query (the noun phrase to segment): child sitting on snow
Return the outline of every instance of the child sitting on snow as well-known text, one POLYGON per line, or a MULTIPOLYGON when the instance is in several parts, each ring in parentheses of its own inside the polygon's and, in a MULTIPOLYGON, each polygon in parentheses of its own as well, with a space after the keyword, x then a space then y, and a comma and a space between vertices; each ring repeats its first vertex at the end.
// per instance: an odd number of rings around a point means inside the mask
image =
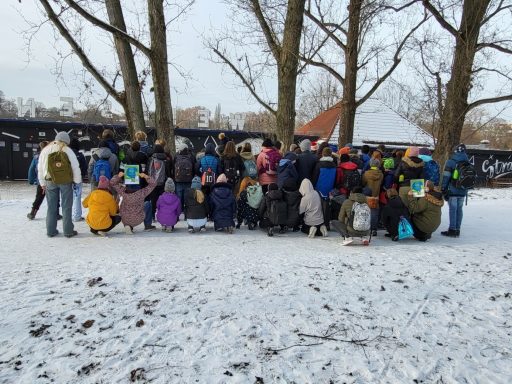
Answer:
POLYGON ((86 220, 92 234, 103 236, 121 222, 121 217, 117 215, 118 209, 117 203, 109 189, 109 182, 108 178, 102 175, 99 178, 97 189, 92 191, 83 201, 82 204, 84 208, 89 208, 88 214, 86 220))
POLYGON ((175 193, 175 184, 171 178, 168 177, 164 185, 164 191, 158 198, 156 205, 156 219, 162 226, 162 231, 167 232, 172 232, 178 220, 181 213, 181 201, 175 193))
POLYGON ((202 186, 200 177, 196 176, 192 179, 191 188, 186 190, 184 201, 185 208, 184 208, 186 220, 187 220, 188 228, 189 233, 194 233, 198 231, 205 232, 206 228, 207 219, 209 212, 209 207, 204 194, 201 190, 202 186))
POLYGON ((136 188, 121 184, 121 181, 124 176, 124 172, 119 172, 118 175, 114 176, 110 182, 111 185, 117 192, 122 199, 120 210, 121 219, 127 234, 133 234, 133 228, 143 223, 145 217, 144 206, 144 199, 149 195, 156 185, 155 179, 150 177, 144 173, 139 173, 139 177, 147 181, 147 185, 141 189, 137 184, 136 188))
POLYGON ((217 179, 217 183, 212 186, 210 197, 210 206, 212 210, 212 216, 214 223, 214 230, 219 231, 224 230, 232 235, 234 226, 235 226, 234 219, 236 215, 236 201, 232 191, 232 186, 227 182, 227 178, 225 174, 221 174, 217 179))

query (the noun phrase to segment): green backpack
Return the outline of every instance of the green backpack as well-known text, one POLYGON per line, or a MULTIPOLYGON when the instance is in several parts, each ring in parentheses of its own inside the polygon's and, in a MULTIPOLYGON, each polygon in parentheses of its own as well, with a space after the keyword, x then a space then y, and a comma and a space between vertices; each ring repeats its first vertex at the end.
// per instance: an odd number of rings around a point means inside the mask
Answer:
POLYGON ((48 154, 48 172, 50 176, 52 182, 56 184, 68 184, 73 182, 73 174, 71 164, 69 159, 66 153, 62 150, 48 154))

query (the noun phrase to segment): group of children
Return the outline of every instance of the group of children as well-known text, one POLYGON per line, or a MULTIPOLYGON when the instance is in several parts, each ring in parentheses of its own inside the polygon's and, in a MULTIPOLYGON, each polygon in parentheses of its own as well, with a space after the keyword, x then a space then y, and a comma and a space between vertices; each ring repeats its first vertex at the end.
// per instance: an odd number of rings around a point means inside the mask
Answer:
POLYGON ((422 241, 427 241, 440 224, 443 196, 439 188, 439 169, 427 148, 410 147, 405 151, 395 151, 389 155, 383 145, 372 152, 364 145, 360 152, 349 144, 334 153, 327 143, 320 144, 315 152, 309 139, 302 141, 299 146, 294 144, 286 154, 268 138, 263 141, 261 153, 255 156, 249 143, 236 149, 235 143, 222 136, 220 146, 209 144, 196 157, 186 145, 179 146, 174 159, 166 150, 164 140, 157 141, 152 151, 143 133, 139 132, 130 147, 121 151, 108 132, 90 160, 88 171, 92 191, 83 201, 82 206, 89 209, 86 220, 93 234, 104 235, 121 222, 127 234, 132 234, 134 228, 143 223, 145 231, 155 229, 153 222, 158 222, 163 232, 173 232, 182 212, 190 233, 206 231, 207 221, 213 221, 214 230, 232 233, 245 224, 250 231, 260 227, 270 235, 301 231, 311 237, 328 235, 328 230, 335 229, 343 238, 343 244, 350 244, 356 239, 366 246, 379 229, 386 228, 388 237, 395 241, 408 236, 413 236, 422 241), (138 165, 139 184, 124 183, 125 176, 123 164, 138 165), (410 190, 410 182, 413 178, 426 180, 424 197, 414 197, 410 190))

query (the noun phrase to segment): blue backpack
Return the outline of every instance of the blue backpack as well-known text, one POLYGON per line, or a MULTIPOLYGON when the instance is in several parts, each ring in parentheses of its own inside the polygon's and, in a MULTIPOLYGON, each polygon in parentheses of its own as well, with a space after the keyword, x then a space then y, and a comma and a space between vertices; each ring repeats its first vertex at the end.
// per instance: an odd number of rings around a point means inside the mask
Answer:
POLYGON ((429 180, 433 182, 435 184, 433 185, 438 185, 440 178, 440 169, 439 165, 436 161, 432 160, 427 162, 426 162, 424 166, 424 170, 425 180, 429 180))
POLYGON ((405 217, 401 216, 400 221, 398 225, 398 239, 401 240, 412 237, 414 234, 413 228, 409 222, 405 217))
POLYGON ((96 182, 100 182, 99 181, 100 176, 104 176, 108 178, 110 180, 112 176, 112 172, 109 160, 100 158, 96 155, 96 154, 92 156, 95 161, 95 163, 92 176, 96 182))
POLYGON ((250 160, 245 160, 244 163, 245 170, 244 171, 244 176, 248 176, 254 179, 258 176, 257 167, 255 162, 256 161, 248 159, 250 160))

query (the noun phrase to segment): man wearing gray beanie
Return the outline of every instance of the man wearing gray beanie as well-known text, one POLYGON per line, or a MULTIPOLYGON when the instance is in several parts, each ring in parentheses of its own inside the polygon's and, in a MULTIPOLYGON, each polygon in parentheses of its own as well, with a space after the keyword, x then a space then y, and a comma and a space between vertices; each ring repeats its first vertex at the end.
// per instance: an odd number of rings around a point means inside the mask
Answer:
POLYGON ((68 147, 71 140, 69 135, 65 130, 57 133, 54 141, 46 146, 41 152, 38 164, 38 175, 39 183, 43 189, 46 196, 47 204, 46 229, 48 237, 54 237, 59 233, 57 229, 57 223, 59 200, 62 208, 62 213, 63 233, 68 238, 77 235, 72 220, 73 190, 73 183, 78 184, 82 182, 81 173, 78 160, 72 149, 68 147))
POLYGON ((311 142, 308 138, 300 142, 301 154, 299 155, 295 165, 299 176, 298 181, 299 184, 306 178, 311 180, 312 174, 318 160, 318 158, 315 153, 311 152, 311 142))

